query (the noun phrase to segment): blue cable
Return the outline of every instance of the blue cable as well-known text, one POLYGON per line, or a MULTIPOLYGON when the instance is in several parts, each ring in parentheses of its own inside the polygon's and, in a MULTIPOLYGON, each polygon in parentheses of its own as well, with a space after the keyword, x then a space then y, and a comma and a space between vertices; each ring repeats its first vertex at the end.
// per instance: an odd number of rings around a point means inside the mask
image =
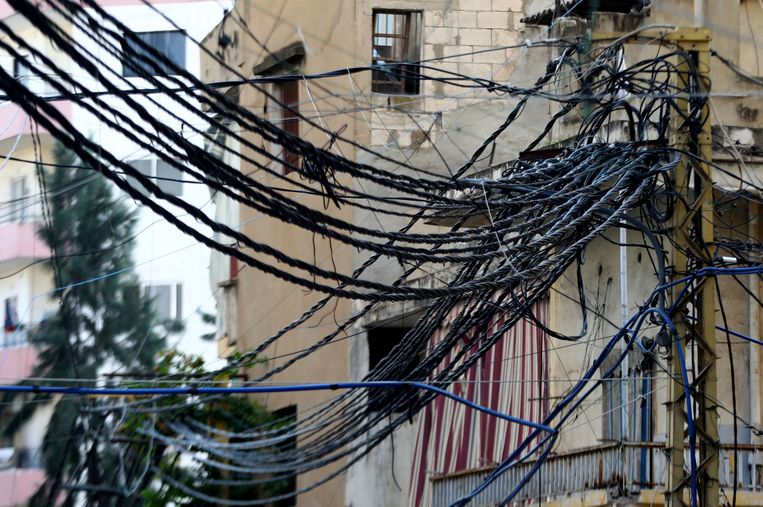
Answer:
POLYGON ((755 344, 763 346, 763 341, 758 340, 749 336, 743 334, 729 329, 722 326, 715 325, 716 330, 722 331, 739 338, 741 338, 755 344))
MULTIPOLYGON (((586 382, 593 376, 629 326, 645 313, 643 309, 641 312, 632 317, 620 331, 610 339, 601 353, 566 397, 562 399, 544 420, 544 425, 549 425, 575 397, 584 387, 586 382)), ((453 505, 462 507, 483 491, 499 477, 509 469, 519 463, 518 457, 530 443, 540 433, 536 430, 530 433, 520 445, 506 458, 500 463, 482 483, 466 495, 457 500, 453 505)), ((549 437, 548 437, 536 445, 526 456, 529 456, 542 446, 549 437)), ((516 487, 502 503, 510 501, 519 491, 516 487)), ((620 358, 610 370, 614 371, 626 354, 622 354, 620 358)), ((529 479, 539 467, 534 467, 524 478, 529 479)), ((577 404, 573 405, 567 415, 571 413, 582 400, 578 400, 577 404)), ((566 416, 560 422, 564 421, 566 416)))
MULTIPOLYGON (((620 339, 627 336, 628 331, 637 336, 648 315, 654 313, 660 316, 673 335, 677 334, 672 321, 666 311, 658 307, 647 307, 642 309, 630 319, 620 331, 610 339, 602 352, 583 376, 581 380, 544 420, 544 424, 548 425, 570 402, 575 401, 560 419, 555 428, 557 432, 562 424, 571 416, 573 412, 602 381, 598 381, 582 396, 578 400, 573 399, 583 390, 584 386, 598 369, 620 339), (632 330, 628 329, 635 323, 632 330)), ((531 433, 515 451, 496 467, 494 471, 476 488, 453 504, 457 506, 463 506, 484 490, 501 475, 521 461, 516 458, 539 434, 537 430, 531 433)), ((505 505, 512 500, 539 469, 544 459, 549 453, 553 443, 542 454, 537 461, 520 482, 499 505, 505 505)), ((618 368, 628 353, 627 349, 620 354, 614 364, 600 376, 604 379, 618 368)), ((530 450, 523 460, 534 453, 557 433, 547 436, 530 450)), ((693 499, 696 499, 696 482, 693 482, 693 499)), ((638 339, 634 338, 631 343, 635 342, 643 349, 645 349, 638 339)), ((696 481, 695 467, 692 478, 696 481)), ((692 507, 697 507, 695 502, 692 507)))
MULTIPOLYGON (((745 340, 755 344, 763 346, 763 341, 753 338, 752 337, 719 325, 716 325, 715 328, 717 330, 745 340)), ((688 316, 688 320, 697 321, 692 317, 688 316)))
POLYGON ((0 392, 17 393, 39 393, 84 396, 98 395, 103 396, 169 395, 207 395, 230 394, 261 394, 266 393, 367 388, 394 388, 413 387, 439 394, 476 410, 501 419, 533 428, 537 431, 542 431, 555 434, 556 430, 546 425, 508 415, 477 404, 441 388, 421 382, 389 381, 369 381, 367 382, 347 382, 270 386, 205 387, 169 387, 135 388, 79 387, 28 385, 0 385, 0 392))
POLYGON ((678 357, 683 379, 685 394, 685 398, 687 414, 687 421, 689 432, 690 457, 691 475, 691 483, 692 507, 697 507, 697 485, 696 468, 695 445, 695 431, 693 421, 689 382, 683 351, 680 342, 679 336, 675 334, 675 347, 677 351, 678 357))
MULTIPOLYGON (((550 439, 551 443, 543 452, 540 458, 519 484, 501 504, 510 501, 531 478, 552 449, 559 430, 548 425, 583 388, 590 379, 617 342, 631 332, 635 338, 629 341, 636 343, 643 351, 648 351, 636 337, 648 313, 657 313, 676 338, 678 354, 684 382, 690 440, 692 487, 692 506, 697 507, 697 495, 695 445, 695 432, 691 410, 691 402, 687 371, 684 357, 677 334, 670 318, 662 308, 648 307, 637 314, 609 341, 600 355, 587 371, 583 378, 546 418, 544 424, 522 419, 481 406, 438 387, 418 382, 388 381, 323 383, 279 386, 140 388, 101 388, 25 385, 0 385, 0 392, 19 393, 42 393, 84 396, 93 395, 109 396, 154 395, 248 394, 364 388, 391 388, 412 387, 436 393, 476 410, 501 419, 535 429, 516 450, 498 466, 480 486, 458 501, 455 505, 465 505, 507 470, 518 463, 517 457, 542 430, 550 434, 537 444, 522 460, 530 456, 550 439), (628 327, 636 320, 638 325, 631 331, 628 327)), ((680 284, 708 275, 738 275, 763 273, 763 266, 757 267, 733 268, 708 267, 698 270, 690 276, 659 286, 653 291, 653 295, 680 284)), ((118 274, 131 268, 56 289, 50 293, 118 274)), ((763 343, 750 337, 716 326, 719 329, 757 344, 763 343)), ((582 400, 578 400, 558 423, 565 421, 582 400)), ((622 362, 626 351, 618 359, 609 371, 614 371, 622 362)), ((688 290, 688 283, 682 290, 679 296, 688 290)), ((590 389, 588 394, 599 385, 600 381, 590 389)))

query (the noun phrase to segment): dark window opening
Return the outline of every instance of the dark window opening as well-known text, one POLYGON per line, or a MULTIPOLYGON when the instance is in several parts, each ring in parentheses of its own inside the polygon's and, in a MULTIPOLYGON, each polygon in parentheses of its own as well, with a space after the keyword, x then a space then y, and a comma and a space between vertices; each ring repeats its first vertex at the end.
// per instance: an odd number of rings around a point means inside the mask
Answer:
MULTIPOLYGON (((372 371, 383 363, 397 345, 401 342, 410 328, 394 327, 379 327, 368 330, 369 371, 372 371)), ((411 391, 415 392, 415 388, 398 389, 394 388, 368 388, 368 412, 379 412, 402 396, 408 395, 411 391)), ((418 354, 412 354, 408 356, 409 364, 405 364, 405 361, 398 363, 395 374, 391 376, 385 376, 374 380, 400 380, 404 378, 407 372, 414 368, 418 362, 418 354)), ((405 410, 406 404, 397 404, 393 410, 395 412, 401 412, 405 410)))
POLYGON ((372 37, 372 64, 375 68, 372 72, 372 91, 377 93, 413 95, 420 92, 420 82, 418 68, 415 64, 408 63, 420 60, 420 49, 422 12, 413 11, 402 11, 374 10, 373 14, 372 37))
MULTIPOLYGON (((283 105, 275 104, 277 114, 276 121, 278 126, 287 133, 295 137, 299 137, 300 133, 299 110, 299 82, 296 80, 292 81, 280 82, 275 85, 275 95, 277 99, 283 105)), ((295 170, 298 166, 300 158, 296 152, 289 150, 287 146, 282 146, 279 156, 283 162, 283 173, 287 174, 295 170)))
POLYGON ((602 440, 607 441, 619 441, 623 439, 622 426, 622 419, 623 411, 627 408, 622 406, 622 391, 625 387, 622 381, 616 373, 610 378, 602 382, 602 440))
MULTIPOLYGON (((172 75, 177 74, 168 63, 161 61, 155 56, 149 53, 148 49, 144 48, 134 41, 125 39, 123 43, 123 77, 139 77, 145 73, 152 76, 172 75), (148 61, 140 58, 145 57, 148 61)), ((154 32, 145 32, 136 34, 141 41, 163 55, 176 66, 184 69, 186 61, 185 49, 186 43, 185 35, 179 31, 158 31, 154 32)))
POLYGON ((18 301, 16 296, 12 296, 5 299, 4 304, 4 346, 12 346, 22 344, 26 342, 26 334, 22 331, 24 327, 20 322, 18 311, 18 301))

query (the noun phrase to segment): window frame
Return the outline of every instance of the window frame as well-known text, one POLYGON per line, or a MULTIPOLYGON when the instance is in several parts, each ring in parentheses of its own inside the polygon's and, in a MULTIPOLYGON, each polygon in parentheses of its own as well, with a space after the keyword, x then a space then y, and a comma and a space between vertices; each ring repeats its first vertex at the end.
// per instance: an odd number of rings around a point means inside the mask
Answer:
MULTIPOLYGON (((273 93, 278 102, 274 103, 273 113, 274 119, 278 127, 293 136, 300 137, 300 125, 301 123, 299 114, 300 92, 300 82, 298 79, 274 82, 273 93)), ((299 154, 288 149, 284 146, 277 146, 277 153, 276 155, 281 161, 282 174, 286 175, 296 171, 299 166, 301 160, 299 154)))
MULTIPOLYGON (((402 67, 402 72, 409 72, 406 66, 399 66, 401 62, 420 60, 423 44, 423 11, 412 9, 398 9, 376 8, 372 10, 371 21, 371 65, 375 67, 382 58, 374 55, 375 42, 377 38, 394 39, 400 39, 404 41, 403 53, 407 55, 407 59, 399 60, 390 60, 384 57, 385 65, 402 67), (376 32, 377 18, 380 15, 391 15, 404 16, 405 26, 401 33, 376 32), (417 26, 414 34, 410 33, 415 15, 417 26), (417 52, 416 56, 412 58, 411 52, 417 52), (415 36, 415 44, 410 44, 415 36)), ((412 75, 402 75, 397 91, 389 91, 381 88, 385 86, 396 85, 391 81, 374 80, 374 73, 382 71, 371 71, 371 92, 386 95, 393 95, 412 96, 421 94, 421 80, 412 75), (411 86, 411 91, 405 91, 411 86)), ((394 69, 387 72, 393 73, 394 69)))
POLYGON ((9 214, 9 221, 15 223, 26 223, 29 217, 27 211, 28 206, 24 201, 30 196, 30 192, 27 186, 26 176, 17 176, 19 177, 12 178, 10 182, 11 198, 9 214), (20 186, 20 195, 15 195, 16 185, 20 186))
POLYGON ((48 96, 57 93, 53 86, 44 79, 42 75, 50 77, 51 73, 49 69, 41 63, 36 61, 37 60, 32 54, 21 54, 20 56, 34 64, 34 67, 30 66, 19 58, 13 58, 13 76, 16 81, 38 96, 48 96), (23 76, 20 72, 22 68, 27 72, 23 76))
MULTIPOLYGON (((21 84, 27 85, 34 74, 29 66, 19 58, 13 58, 13 77, 21 84), (27 71, 23 76, 21 72, 19 72, 23 69, 27 71)), ((25 58, 30 58, 30 56, 26 54, 25 58)))
POLYGON ((180 282, 155 282, 151 283, 141 283, 142 290, 145 297, 153 299, 157 296, 151 293, 152 289, 158 287, 168 287, 170 316, 163 316, 158 314, 158 308, 154 304, 154 308, 157 313, 157 317, 160 322, 168 320, 177 320, 183 318, 182 312, 183 294, 183 284, 180 282))
MULTIPOLYGON (((184 188, 184 180, 183 176, 185 173, 166 162, 155 157, 139 158, 127 160, 126 163, 155 183, 160 189, 169 195, 177 197, 183 196, 184 188), (160 163, 166 164, 168 168, 178 171, 178 181, 171 179, 159 179, 168 177, 163 176, 159 177, 159 167, 160 163), (142 171, 134 164, 148 161, 148 174, 142 171), (176 193, 170 189, 176 186, 180 190, 176 193)), ((149 191, 132 176, 127 176, 128 181, 131 185, 135 186, 145 195, 152 195, 149 191)))
MULTIPOLYGON (((160 53, 178 67, 183 69, 187 69, 188 58, 187 49, 188 42, 186 34, 181 30, 152 30, 134 33, 141 39, 141 41, 160 53), (182 57, 182 62, 175 59, 170 51, 166 52, 152 44, 142 36, 149 36, 154 34, 174 34, 178 36, 182 42, 180 45, 182 57)), ((144 78, 138 72, 143 71, 153 77, 177 76, 167 64, 157 61, 151 63, 136 59, 134 65, 139 67, 139 69, 134 69, 126 63, 129 56, 127 52, 130 45, 134 46, 130 50, 140 56, 148 56, 147 51, 130 42, 126 39, 123 39, 121 60, 122 68, 122 76, 126 78, 144 78)))

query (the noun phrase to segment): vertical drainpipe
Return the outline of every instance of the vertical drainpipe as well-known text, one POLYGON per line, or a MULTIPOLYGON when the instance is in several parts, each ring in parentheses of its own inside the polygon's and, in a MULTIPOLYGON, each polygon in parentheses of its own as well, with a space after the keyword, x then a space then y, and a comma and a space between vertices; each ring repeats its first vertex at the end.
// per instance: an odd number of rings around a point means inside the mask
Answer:
POLYGON ((704 16, 704 0, 694 0, 694 23, 695 27, 703 27, 705 23, 704 16))
MULTIPOLYGON (((652 368, 642 369, 641 394, 641 403, 643 407, 641 414, 641 423, 640 442, 651 442, 652 438, 650 428, 652 414, 651 405, 651 396, 649 392, 651 388, 650 379, 652 368)), ((640 483, 642 488, 649 482, 647 476, 647 448, 643 445, 640 450, 640 483)))
MULTIPOLYGON (((760 412, 760 386, 759 382, 760 368, 759 346, 750 341, 748 350, 749 372, 749 398, 750 422, 753 427, 759 427, 761 421, 760 412)), ((757 340, 760 336, 760 308, 754 298, 748 296, 749 306, 749 335, 757 340)), ((758 203, 751 201, 749 207, 748 233, 751 239, 759 238, 759 217, 760 207, 758 203)), ((760 280, 758 275, 753 274, 749 276, 749 290, 755 297, 760 297, 760 280)), ((753 469, 753 487, 758 480, 755 473, 757 469, 757 459, 753 469)), ((750 442, 754 444, 758 443, 753 431, 750 442)), ((758 453, 753 451, 753 458, 759 458, 758 453)))
MULTIPOLYGON (((619 240, 620 244, 619 251, 620 283, 620 301, 621 327, 625 326, 628 320, 628 286, 627 279, 628 275, 627 264, 627 229, 624 227, 625 221, 619 231, 619 240)), ((621 365, 620 400, 620 406, 619 410, 621 427, 620 432, 621 442, 628 441, 628 399, 629 355, 626 354, 621 365)), ((623 461, 624 469, 625 487, 629 489, 628 478, 630 475, 629 464, 627 461, 628 454, 623 446, 623 461)), ((624 352, 628 346, 625 340, 621 340, 621 345, 624 352)))

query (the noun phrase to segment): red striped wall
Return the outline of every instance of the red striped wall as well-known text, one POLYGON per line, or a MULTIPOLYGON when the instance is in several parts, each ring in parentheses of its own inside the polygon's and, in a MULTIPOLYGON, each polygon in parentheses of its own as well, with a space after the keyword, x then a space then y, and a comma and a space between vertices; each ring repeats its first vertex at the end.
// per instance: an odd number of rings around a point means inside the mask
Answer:
MULTIPOLYGON (((426 407, 420 420, 410 482, 410 505, 417 507, 431 505, 431 491, 429 478, 433 475, 447 474, 496 464, 513 451, 529 432, 527 427, 511 423, 468 408, 451 400, 439 397, 426 407)), ((451 392, 484 406, 525 419, 540 421, 548 411, 548 388, 547 335, 528 319, 523 319, 503 335, 497 343, 458 381, 451 386, 451 392)), ((544 299, 533 306, 534 315, 545 325, 548 321, 548 300, 544 299)), ((445 334, 447 324, 457 316, 461 309, 455 307, 446 323, 431 339, 432 346, 445 334)), ((488 333, 502 325, 504 319, 497 315, 482 333, 488 333)), ((442 364, 442 368, 450 364, 457 352, 453 350, 442 364)))

